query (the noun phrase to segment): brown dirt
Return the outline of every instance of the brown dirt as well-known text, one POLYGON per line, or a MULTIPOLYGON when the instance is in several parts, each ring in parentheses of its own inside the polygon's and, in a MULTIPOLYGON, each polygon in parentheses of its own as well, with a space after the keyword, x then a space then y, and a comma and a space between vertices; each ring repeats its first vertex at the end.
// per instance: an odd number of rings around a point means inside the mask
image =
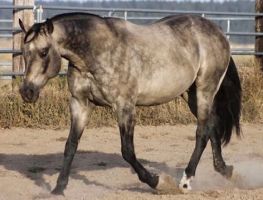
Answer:
MULTIPOLYGON (((223 150, 226 163, 234 165, 234 177, 230 180, 226 180, 214 171, 212 164, 211 148, 209 144, 199 164, 195 179, 192 184, 193 190, 190 194, 168 195, 158 194, 146 185, 139 182, 138 178, 122 158, 120 154, 120 141, 117 128, 109 128, 87 129, 82 137, 77 154, 74 161, 68 187, 65 191, 65 196, 58 197, 50 195, 50 191, 55 185, 58 171, 61 166, 65 141, 67 137, 68 130, 48 130, 15 128, 9 129, 0 129, 0 200, 60 199, 79 200, 94 199, 117 200, 139 200, 143 199, 152 200, 168 200, 173 199, 177 200, 227 199, 231 200, 244 199, 248 200, 263 199, 263 150, 262 146, 263 138, 263 125, 257 125, 245 124, 243 128, 243 137, 240 141, 234 136, 232 142, 223 150)), ((169 174, 178 181, 194 147, 194 125, 183 126, 136 127, 136 133, 135 140, 137 156, 146 167, 153 172, 169 174)))

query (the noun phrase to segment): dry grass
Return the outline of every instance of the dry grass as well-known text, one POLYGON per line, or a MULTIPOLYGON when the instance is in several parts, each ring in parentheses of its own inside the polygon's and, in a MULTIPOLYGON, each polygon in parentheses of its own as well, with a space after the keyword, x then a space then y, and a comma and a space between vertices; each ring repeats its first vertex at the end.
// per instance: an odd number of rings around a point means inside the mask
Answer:
MULTIPOLYGON (((0 97, 0 127, 10 127, 14 126, 25 127, 32 127, 45 128, 49 127, 56 128, 60 128, 68 126, 70 117, 69 114, 69 94, 67 87, 66 78, 57 78, 52 80, 41 93, 39 100, 33 104, 24 103, 16 88, 14 92, 8 91, 4 92, 0 97)), ((177 124, 177 123, 186 124, 194 121, 194 117, 191 115, 187 106, 182 99, 177 99, 174 101, 163 105, 151 107, 138 107, 137 112, 137 124, 146 125, 177 124)), ((91 116, 90 115, 89 126, 92 127, 111 126, 117 124, 112 110, 110 108, 96 107, 91 116)), ((18 80, 14 85, 18 85, 20 81, 18 80)))
POLYGON ((240 73, 240 78, 242 82, 243 97, 242 102, 242 120, 246 122, 253 122, 258 123, 256 122, 262 123, 263 121, 263 72, 258 69, 260 68, 256 66, 253 59, 247 59, 243 64, 251 67, 244 67, 240 68, 242 69, 240 73))
MULTIPOLYGON (((25 104, 16 90, 13 92, 7 91, 2 93, 0 97, 0 126, 3 127, 19 126, 23 127, 54 128, 62 128, 69 125, 69 111, 68 104, 69 94, 67 88, 66 78, 56 78, 50 82, 42 92, 40 98, 36 104, 25 104)), ((235 57, 235 60, 239 67, 243 90, 242 113, 242 122, 263 122, 263 92, 262 88, 263 84, 263 76, 262 74, 255 65, 253 58, 235 57)), ((137 124, 145 125, 182 124, 193 123, 195 120, 193 116, 189 111, 188 107, 184 101, 178 98, 170 103, 158 106, 150 107, 139 107, 137 110, 137 124)), ((112 111, 108 108, 97 107, 91 116, 89 125, 90 127, 107 126, 111 126, 116 124, 112 111)), ((18 85, 20 81, 19 80, 14 84, 18 85)))
MULTIPOLYGON (((68 104, 69 105, 69 95, 65 82, 67 81, 64 78, 59 80, 53 80, 44 91, 43 90, 37 103, 31 104, 24 103, 20 96, 17 92, 9 92, 4 95, 1 95, 0 104, 0 127, 10 127, 14 126, 25 127, 32 127, 45 128, 49 127, 56 128, 62 128, 68 126, 70 121, 68 104)), ((194 121, 193 116, 188 111, 186 104, 180 99, 174 101, 163 105, 152 107, 139 107, 137 110, 137 124, 146 125, 175 124, 179 123, 186 124, 194 121)), ((116 120, 112 111, 110 108, 96 107, 91 116, 90 115, 89 126, 91 127, 112 126, 116 124, 116 120)))

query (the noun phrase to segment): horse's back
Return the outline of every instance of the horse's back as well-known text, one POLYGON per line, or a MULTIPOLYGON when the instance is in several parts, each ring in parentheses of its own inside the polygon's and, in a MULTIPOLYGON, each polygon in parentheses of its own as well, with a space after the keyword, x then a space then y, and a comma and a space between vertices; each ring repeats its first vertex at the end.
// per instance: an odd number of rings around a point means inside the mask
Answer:
POLYGON ((227 49, 225 53, 219 51, 228 48, 228 44, 222 32, 216 25, 209 21, 200 17, 192 16, 171 16, 173 17, 168 17, 148 26, 139 26, 128 23, 126 26, 129 31, 132 43, 131 46, 140 50, 140 55, 143 55, 143 61, 141 65, 142 69, 139 79, 138 90, 138 104, 143 105, 160 104, 171 100, 185 92, 194 82, 201 67, 204 66, 204 62, 211 63, 210 69, 215 71, 217 67, 227 68, 227 65, 229 53, 227 49))
POLYGON ((191 38, 190 40, 175 36, 174 30, 172 30, 170 26, 164 23, 159 23, 143 26, 134 24, 129 22, 125 22, 120 29, 126 33, 123 38, 125 51, 127 52, 127 60, 123 59, 124 61, 134 69, 137 69, 138 74, 136 75, 138 91, 137 105, 149 105, 165 103, 173 99, 188 89, 195 79, 195 76, 197 72, 197 68, 194 63, 198 62, 198 42, 191 38), (182 81, 182 76, 185 79, 182 81))

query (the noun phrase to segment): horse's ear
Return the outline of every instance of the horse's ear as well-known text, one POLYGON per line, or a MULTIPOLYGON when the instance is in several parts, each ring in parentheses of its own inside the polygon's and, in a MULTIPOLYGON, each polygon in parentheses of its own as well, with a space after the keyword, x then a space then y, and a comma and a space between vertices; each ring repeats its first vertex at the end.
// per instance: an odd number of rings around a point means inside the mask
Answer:
POLYGON ((52 20, 51 20, 47 18, 46 23, 47 30, 49 34, 53 34, 52 33, 54 29, 53 23, 52 20))
POLYGON ((27 33, 27 31, 21 19, 19 19, 19 25, 23 32, 26 33, 27 33))
POLYGON ((33 30, 29 30, 31 31, 27 32, 26 37, 25 35, 24 43, 27 43, 31 41, 35 38, 36 34, 33 30))

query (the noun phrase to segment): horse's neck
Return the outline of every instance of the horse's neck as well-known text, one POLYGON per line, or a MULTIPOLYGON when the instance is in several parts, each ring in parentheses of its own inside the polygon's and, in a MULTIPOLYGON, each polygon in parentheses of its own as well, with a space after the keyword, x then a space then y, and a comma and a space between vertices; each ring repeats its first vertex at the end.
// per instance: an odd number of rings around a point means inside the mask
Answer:
POLYGON ((77 44, 80 42, 76 39, 71 39, 77 37, 72 37, 72 35, 67 35, 69 34, 73 34, 74 36, 74 33, 68 33, 66 27, 61 23, 57 23, 55 27, 55 32, 54 30, 53 37, 54 39, 58 45, 58 46, 61 56, 62 57, 66 59, 75 65, 81 66, 85 66, 84 60, 78 52, 81 47, 81 44, 77 44), (76 48, 71 48, 74 47, 76 48))
POLYGON ((109 51, 111 47, 114 42, 114 34, 107 24, 104 19, 94 16, 89 17, 88 16, 80 20, 78 18, 77 20, 73 19, 68 23, 65 21, 58 23, 57 28, 57 40, 60 46, 61 52, 61 56, 65 58, 77 66, 86 67, 91 64, 93 58, 99 54, 104 51, 109 51), (73 27, 66 27, 70 25, 73 27))

